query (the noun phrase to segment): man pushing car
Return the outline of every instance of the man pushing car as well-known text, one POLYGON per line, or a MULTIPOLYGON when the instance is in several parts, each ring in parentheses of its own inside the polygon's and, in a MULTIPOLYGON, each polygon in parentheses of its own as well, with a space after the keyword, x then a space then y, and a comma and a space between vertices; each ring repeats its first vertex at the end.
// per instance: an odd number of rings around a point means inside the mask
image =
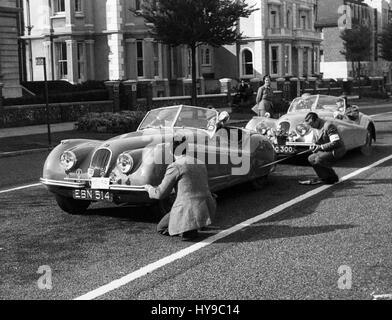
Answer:
POLYGON ((311 164, 319 178, 301 181, 298 182, 301 184, 310 185, 321 184, 319 183, 333 184, 339 181, 339 179, 332 166, 335 162, 345 154, 346 150, 343 141, 340 136, 336 126, 332 123, 326 120, 319 118, 317 114, 313 112, 309 112, 305 118, 305 123, 314 129, 317 129, 315 133, 317 137, 316 142, 311 148, 312 153, 308 158, 309 163, 311 164))

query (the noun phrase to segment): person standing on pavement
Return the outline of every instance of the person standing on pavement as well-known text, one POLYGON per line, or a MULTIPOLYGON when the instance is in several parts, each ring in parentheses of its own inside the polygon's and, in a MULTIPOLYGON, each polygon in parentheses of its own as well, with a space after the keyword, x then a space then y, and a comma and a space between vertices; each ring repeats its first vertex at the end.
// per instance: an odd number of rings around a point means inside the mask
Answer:
POLYGON ((216 208, 216 202, 209 189, 207 170, 205 164, 191 156, 186 154, 187 146, 185 137, 175 137, 173 140, 173 153, 175 161, 167 167, 163 181, 157 188, 147 184, 145 187, 151 199, 164 199, 168 197, 174 188, 176 192, 176 198, 170 212, 162 218, 157 227, 157 231, 162 234, 171 236, 180 235, 185 239, 192 239, 198 236, 198 229, 210 225, 215 214, 216 208))
POLYGON ((339 181, 339 179, 332 167, 335 162, 345 154, 346 150, 343 142, 336 127, 332 122, 321 119, 316 113, 310 111, 305 118, 305 123, 316 130, 317 139, 315 144, 311 148, 312 153, 308 158, 308 160, 317 174, 318 178, 309 180, 299 181, 300 184, 306 184, 311 185, 323 183, 329 184, 333 184, 339 181))
POLYGON ((264 116, 268 112, 271 116, 273 112, 273 90, 271 87, 271 80, 269 75, 265 75, 263 79, 264 85, 260 87, 259 87, 256 98, 256 112, 257 112, 259 116, 264 116))

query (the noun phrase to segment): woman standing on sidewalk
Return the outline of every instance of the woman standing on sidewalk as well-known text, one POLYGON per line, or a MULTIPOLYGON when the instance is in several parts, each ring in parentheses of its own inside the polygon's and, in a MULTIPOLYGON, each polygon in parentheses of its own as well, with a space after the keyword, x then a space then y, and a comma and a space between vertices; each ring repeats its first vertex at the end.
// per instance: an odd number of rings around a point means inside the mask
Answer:
POLYGON ((273 102, 272 104, 273 96, 273 90, 271 87, 271 80, 269 75, 265 75, 263 79, 264 85, 260 87, 259 88, 257 93, 256 102, 256 106, 254 111, 260 116, 264 116, 267 112, 268 113, 272 116, 273 110, 273 102))

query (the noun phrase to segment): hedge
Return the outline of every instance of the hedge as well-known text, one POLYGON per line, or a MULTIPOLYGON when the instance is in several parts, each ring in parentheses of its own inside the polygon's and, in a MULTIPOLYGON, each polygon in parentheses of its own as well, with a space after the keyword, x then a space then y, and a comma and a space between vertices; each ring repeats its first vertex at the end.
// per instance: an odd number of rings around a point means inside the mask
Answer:
POLYGON ((89 113, 79 118, 76 124, 77 130, 82 131, 96 132, 117 133, 125 133, 135 131, 144 117, 147 112, 137 111, 123 111, 119 113, 106 112, 102 113, 89 113))

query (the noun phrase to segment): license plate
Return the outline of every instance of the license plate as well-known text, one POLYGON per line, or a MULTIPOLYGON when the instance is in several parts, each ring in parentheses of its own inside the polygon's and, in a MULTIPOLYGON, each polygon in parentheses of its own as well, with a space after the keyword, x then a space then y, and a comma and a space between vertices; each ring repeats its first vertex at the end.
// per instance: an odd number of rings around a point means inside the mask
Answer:
POLYGON ((73 198, 75 199, 82 200, 103 201, 113 201, 113 196, 111 192, 107 191, 100 190, 86 189, 77 189, 73 191, 73 198))
POLYGON ((275 151, 276 153, 293 154, 297 153, 297 152, 296 148, 292 146, 282 145, 276 145, 275 147, 275 151))
POLYGON ((98 190, 103 189, 109 189, 110 182, 110 178, 91 178, 91 189, 98 190))

